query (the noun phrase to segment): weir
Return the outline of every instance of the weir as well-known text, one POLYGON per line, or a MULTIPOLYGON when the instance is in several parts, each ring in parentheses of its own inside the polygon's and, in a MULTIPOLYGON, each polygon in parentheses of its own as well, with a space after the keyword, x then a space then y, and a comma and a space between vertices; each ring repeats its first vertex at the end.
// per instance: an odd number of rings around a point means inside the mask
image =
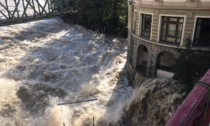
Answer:
POLYGON ((67 3, 66 5, 63 0, 0 0, 0 26, 5 26, 14 24, 27 22, 37 20, 51 18, 55 17, 59 17, 63 15, 71 13, 70 12, 70 8, 67 3))

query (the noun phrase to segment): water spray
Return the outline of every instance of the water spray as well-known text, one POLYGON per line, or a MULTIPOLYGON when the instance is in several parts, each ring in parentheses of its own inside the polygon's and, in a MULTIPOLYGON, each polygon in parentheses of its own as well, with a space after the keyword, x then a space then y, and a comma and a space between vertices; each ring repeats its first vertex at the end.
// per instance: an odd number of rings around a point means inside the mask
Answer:
MULTIPOLYGON (((59 106, 61 106, 62 119, 63 117, 62 105, 67 105, 79 103, 88 102, 95 101, 99 99, 89 99, 87 100, 82 100, 70 102, 62 103, 56 104, 59 106)), ((94 115, 93 117, 93 126, 94 126, 94 115)), ((63 126, 65 126, 64 119, 63 121, 63 126)))

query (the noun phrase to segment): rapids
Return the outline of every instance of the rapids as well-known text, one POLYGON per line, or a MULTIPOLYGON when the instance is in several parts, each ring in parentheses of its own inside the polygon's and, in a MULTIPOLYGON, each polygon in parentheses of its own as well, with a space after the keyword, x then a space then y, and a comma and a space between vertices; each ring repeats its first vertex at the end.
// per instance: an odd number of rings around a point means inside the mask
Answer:
POLYGON ((1 95, 0 100, 0 118, 1 126, 61 126, 65 123, 65 126, 81 126, 92 125, 93 116, 95 125, 99 122, 105 124, 114 123, 121 117, 122 107, 131 94, 133 89, 129 86, 125 69, 126 57, 126 52, 127 48, 125 39, 107 37, 102 34, 96 33, 90 30, 87 30, 79 26, 65 24, 61 19, 50 19, 22 24, 0 27, 0 91, 1 95), (97 101, 60 106, 56 105, 59 103, 90 99, 97 98, 97 101))
POLYGON ((43 20, 22 24, 0 27, 0 95, 0 126, 92 126, 94 122, 94 126, 152 126, 163 125, 176 109, 181 102, 184 96, 183 87, 175 81, 163 79, 147 79, 144 83, 138 82, 137 78, 134 82, 138 85, 135 90, 130 86, 127 77, 127 72, 125 67, 127 54, 127 46, 126 39, 107 36, 85 29, 80 26, 66 24, 60 19, 55 19, 43 20), (57 104, 83 100, 94 99, 99 99, 94 101, 75 104, 71 104, 60 106, 57 104))
POLYGON ((158 78, 154 79, 148 79, 139 86, 135 88, 132 95, 125 105, 123 111, 123 115, 119 122, 124 126, 164 126, 167 121, 171 117, 183 100, 185 98, 186 94, 184 90, 184 86, 176 81, 168 79, 158 78))

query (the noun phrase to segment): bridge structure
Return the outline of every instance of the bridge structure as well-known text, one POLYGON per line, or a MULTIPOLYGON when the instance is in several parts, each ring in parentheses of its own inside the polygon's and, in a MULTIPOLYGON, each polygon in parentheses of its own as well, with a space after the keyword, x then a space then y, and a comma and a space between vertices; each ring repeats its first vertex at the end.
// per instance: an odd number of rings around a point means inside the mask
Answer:
POLYGON ((44 19, 48 18, 59 17, 63 15, 71 13, 70 12, 70 8, 67 3, 66 5, 64 2, 64 0, 0 0, 0 26, 5 26, 14 24, 27 22, 37 20, 44 19))

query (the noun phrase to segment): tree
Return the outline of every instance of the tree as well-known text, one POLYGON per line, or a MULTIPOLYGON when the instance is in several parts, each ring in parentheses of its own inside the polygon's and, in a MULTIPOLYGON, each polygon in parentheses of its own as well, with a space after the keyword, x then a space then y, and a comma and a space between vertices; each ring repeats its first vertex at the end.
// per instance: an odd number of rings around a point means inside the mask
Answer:
POLYGON ((75 12, 77 12, 77 19, 76 17, 77 23, 78 23, 87 27, 88 28, 102 32, 106 34, 117 35, 123 36, 126 37, 127 35, 127 1, 125 0, 101 0, 103 1, 97 0, 64 0, 65 4, 69 4, 70 7, 74 8, 75 12))

